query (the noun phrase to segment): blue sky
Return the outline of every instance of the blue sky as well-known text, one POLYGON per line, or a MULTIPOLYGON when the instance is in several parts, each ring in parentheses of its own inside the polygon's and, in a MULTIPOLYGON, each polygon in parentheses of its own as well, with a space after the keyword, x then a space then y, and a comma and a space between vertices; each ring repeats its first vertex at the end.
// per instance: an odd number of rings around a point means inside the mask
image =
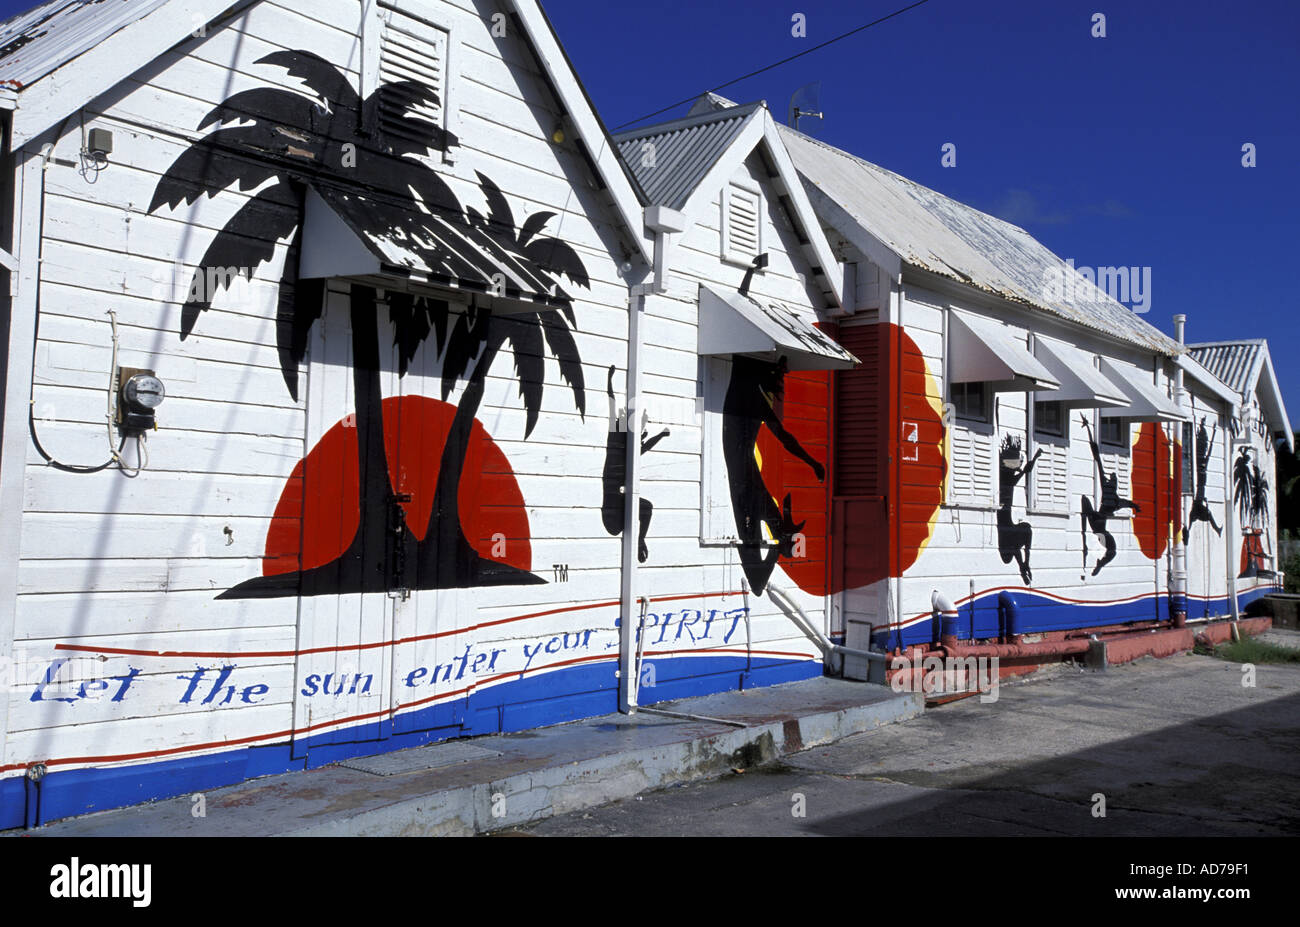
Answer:
MULTIPOLYGON (((1189 341, 1267 337, 1291 415, 1300 426, 1300 366, 1294 362, 1300 304, 1294 275, 1300 268, 1300 4, 1288 0, 1219 2, 1135 0, 930 0, 927 4, 855 36, 721 91, 739 102, 764 99, 781 120, 794 89, 821 80, 824 122, 803 125, 809 133, 971 205, 1018 223, 1059 255, 1081 266, 1150 266, 1153 287, 1147 321, 1172 334, 1172 314, 1187 314, 1189 341), (941 167, 941 145, 956 144, 957 167, 941 167), (1106 38, 1091 36, 1093 13, 1106 14, 1106 38), (1242 167, 1242 145, 1256 145, 1257 167, 1242 167)), ((550 0, 545 6, 604 119, 611 128, 809 47, 908 4, 909 0, 844 3, 823 0, 665 1, 652 13, 639 5, 550 0), (807 38, 791 36, 791 16, 806 15, 807 38)), ((683 114, 685 106, 655 120, 683 114)))
MULTIPOLYGON (((1300 366, 1293 361, 1300 303, 1293 278, 1300 239, 1300 2, 1258 0, 1088 0, 931 0, 893 20, 721 91, 738 102, 765 99, 780 119, 793 90, 820 80, 825 121, 802 126, 811 134, 984 210, 1014 221, 1076 265, 1151 267, 1149 322, 1168 332, 1174 312, 1187 313, 1189 341, 1267 336, 1289 408, 1300 424, 1300 366), (957 166, 941 167, 941 145, 956 145, 957 166), (1242 167, 1242 145, 1256 145, 1257 167, 1242 167), (1106 38, 1091 36, 1096 11, 1106 15, 1106 38)), ((550 0, 545 6, 599 111, 611 128, 804 49, 904 6, 910 0, 870 0, 848 3, 825 0, 658 0, 654 4, 550 0), (806 16, 807 37, 791 36, 794 13, 806 16)), ((31 4, 0 0, 0 15, 9 15, 31 4)), ((685 113, 684 105, 655 121, 685 113)))

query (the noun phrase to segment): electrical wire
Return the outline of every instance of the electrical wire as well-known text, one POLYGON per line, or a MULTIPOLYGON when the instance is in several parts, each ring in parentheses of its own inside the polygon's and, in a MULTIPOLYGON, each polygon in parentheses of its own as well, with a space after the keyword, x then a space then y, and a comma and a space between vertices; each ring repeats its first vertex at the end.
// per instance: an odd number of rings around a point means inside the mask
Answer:
MULTIPOLYGON (((913 3, 868 23, 832 38, 817 45, 714 87, 705 92, 714 93, 725 88, 809 54, 882 23, 929 2, 929 0, 919 0, 913 3)), ((674 103, 641 117, 615 127, 612 131, 616 131, 664 113, 697 99, 699 93, 674 103)))
MULTIPOLYGON (((110 459, 101 465, 93 466, 81 466, 61 463, 46 452, 38 438, 35 421, 35 397, 29 401, 29 428, 34 445, 38 453, 50 466, 65 472, 85 474, 100 472, 116 464, 125 471, 125 466, 120 455, 126 444, 126 436, 122 436, 120 443, 114 449, 113 436, 113 427, 115 415, 116 378, 119 342, 115 311, 107 310, 112 328, 112 351, 107 392, 106 422, 110 459)), ((138 467, 134 475, 138 475, 142 468, 138 467)))

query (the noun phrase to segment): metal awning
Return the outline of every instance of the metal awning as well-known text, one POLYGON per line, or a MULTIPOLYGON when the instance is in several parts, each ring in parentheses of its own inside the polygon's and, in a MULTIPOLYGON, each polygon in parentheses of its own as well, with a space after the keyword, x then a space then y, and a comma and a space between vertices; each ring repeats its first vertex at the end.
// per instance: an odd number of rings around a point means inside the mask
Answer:
POLYGON ((1152 383, 1149 374, 1134 370, 1130 371, 1102 356, 1101 361, 1102 371, 1108 378, 1123 389, 1129 401, 1129 407, 1104 409, 1100 411, 1101 418, 1120 418, 1133 421, 1183 421, 1188 419, 1188 415, 1152 383))
POLYGON ((1065 343, 1053 341, 1036 336, 1033 353, 1060 382, 1059 389, 1047 396, 1047 401, 1062 402, 1066 408, 1103 408, 1129 405, 1129 400, 1122 387, 1111 381, 1097 369, 1092 355, 1065 343))
POLYGON ((426 283, 446 288, 503 297, 507 300, 557 307, 572 302, 527 261, 511 253, 479 227, 428 211, 420 212, 372 197, 326 188, 322 194, 311 188, 306 198, 299 276, 304 279, 347 277, 426 283))
POLYGON ((698 353, 703 356, 738 354, 774 362, 784 356, 790 370, 850 369, 859 364, 859 360, 788 305, 769 299, 758 299, 738 293, 719 291, 701 284, 699 294, 698 353))
POLYGON ((1056 390, 1061 383, 1027 348, 1024 340, 1012 329, 997 321, 953 311, 950 315, 948 350, 948 378, 951 383, 982 382, 990 383, 994 391, 1037 391, 1056 390))

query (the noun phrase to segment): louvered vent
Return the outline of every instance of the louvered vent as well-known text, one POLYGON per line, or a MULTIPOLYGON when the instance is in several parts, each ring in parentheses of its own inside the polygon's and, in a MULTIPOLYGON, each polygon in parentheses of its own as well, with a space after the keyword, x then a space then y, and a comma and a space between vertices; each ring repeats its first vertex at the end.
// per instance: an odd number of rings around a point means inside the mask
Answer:
POLYGON ((379 111, 379 128, 385 135, 423 142, 429 137, 410 121, 414 119, 426 122, 440 128, 445 128, 445 79, 449 36, 447 32, 397 10, 385 9, 380 53, 379 86, 407 81, 416 82, 431 91, 439 103, 429 106, 417 93, 399 93, 389 90, 382 95, 379 111))
POLYGON ((1033 471, 1034 508, 1039 511, 1052 512, 1069 512, 1069 469, 1070 457, 1068 445, 1043 442, 1036 449, 1042 450, 1033 471))
MULTIPOLYGON (((1117 487, 1117 494, 1124 499, 1131 499, 1131 486, 1130 459, 1128 454, 1113 452, 1109 453, 1103 452, 1102 459, 1108 475, 1118 474, 1117 487)), ((1133 513, 1128 509, 1121 509, 1117 514, 1122 517, 1127 517, 1133 513)))
POLYGON ((761 251, 761 193, 733 184, 728 186, 724 202, 723 231, 723 259, 749 265, 761 251))
POLYGON ((964 500, 990 501, 992 496, 992 481, 994 450, 992 435, 980 433, 958 425, 950 430, 950 450, 951 498, 964 500))

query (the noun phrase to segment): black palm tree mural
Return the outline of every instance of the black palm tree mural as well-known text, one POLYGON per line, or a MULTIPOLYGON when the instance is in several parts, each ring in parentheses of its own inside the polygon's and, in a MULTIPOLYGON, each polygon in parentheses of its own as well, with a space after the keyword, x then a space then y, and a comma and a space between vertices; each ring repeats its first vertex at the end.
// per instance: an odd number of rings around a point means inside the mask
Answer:
POLYGON ((259 60, 301 80, 310 94, 271 86, 234 94, 205 116, 197 129, 212 130, 185 150, 160 179, 149 211, 175 207, 233 188, 259 191, 219 230, 200 263, 182 311, 180 336, 186 339, 234 267, 246 276, 273 257, 278 240, 294 236, 280 285, 276 346, 289 395, 298 400, 298 369, 305 356, 310 329, 324 311, 323 281, 299 281, 296 272, 306 191, 313 190, 363 240, 391 245, 432 282, 529 301, 536 308, 501 319, 476 306, 455 315, 446 301, 390 290, 386 294, 401 377, 421 345, 429 344, 441 360, 444 401, 473 365, 444 445, 429 525, 419 541, 406 525, 395 496, 385 450, 378 323, 379 294, 373 287, 352 283, 350 301, 359 476, 360 523, 349 547, 333 562, 303 571, 252 579, 224 593, 223 597, 288 596, 414 588, 441 588, 544 582, 533 573, 479 556, 462 529, 457 495, 487 374, 502 347, 511 350, 526 416, 525 438, 534 430, 540 412, 547 348, 554 354, 580 413, 585 417, 585 388, 570 299, 558 285, 559 276, 589 288, 585 266, 568 243, 540 234, 554 213, 534 213, 517 229, 507 201, 495 183, 478 173, 489 214, 464 209, 442 177, 418 158, 456 145, 457 137, 419 115, 439 99, 426 85, 408 81, 386 84, 363 100, 345 75, 320 57, 307 51, 278 51, 259 60))
POLYGON ((1269 554, 1264 545, 1267 534, 1263 527, 1269 522, 1269 504, 1270 488, 1267 476, 1256 460, 1252 461, 1250 448, 1242 447, 1233 468, 1234 498, 1242 526, 1243 542, 1241 578, 1270 574, 1267 563, 1269 554))

